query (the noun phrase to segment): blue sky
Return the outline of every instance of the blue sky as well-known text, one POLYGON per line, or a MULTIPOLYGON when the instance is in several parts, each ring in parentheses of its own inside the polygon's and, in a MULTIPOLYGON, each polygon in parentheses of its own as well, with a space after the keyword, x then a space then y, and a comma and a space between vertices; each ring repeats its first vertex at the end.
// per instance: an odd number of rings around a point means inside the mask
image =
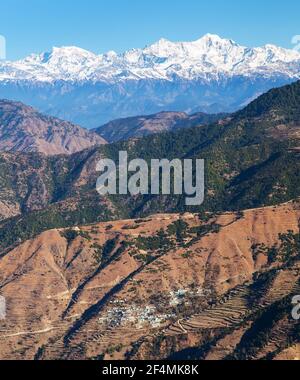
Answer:
POLYGON ((255 46, 272 43, 285 47, 292 47, 291 40, 294 35, 300 35, 300 2, 296 0, 254 0, 250 1, 222 0, 112 0, 0 0, 0 35, 5 35, 7 42, 7 59, 13 59, 21 58, 33 52, 49 51, 52 46, 75 45, 99 53, 113 50, 120 52, 133 47, 142 47, 155 41, 162 37, 177 41, 186 40, 194 40, 207 33, 214 33, 224 37, 230 38, 241 44, 249 46, 255 46))

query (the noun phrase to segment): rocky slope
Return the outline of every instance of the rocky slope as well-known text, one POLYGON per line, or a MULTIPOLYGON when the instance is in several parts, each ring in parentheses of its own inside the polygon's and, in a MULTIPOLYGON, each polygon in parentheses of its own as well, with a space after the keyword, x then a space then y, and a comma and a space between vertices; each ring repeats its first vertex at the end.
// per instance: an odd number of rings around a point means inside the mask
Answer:
POLYGON ((288 50, 272 45, 255 48, 244 47, 229 39, 225 39, 209 34, 194 42, 173 42, 163 39, 143 49, 133 49, 122 54, 110 53, 98 55, 76 47, 53 48, 51 52, 35 54, 16 62, 0 62, 0 97, 20 100, 37 108, 42 111, 86 127, 92 128, 118 118, 151 114, 166 110, 171 111, 193 113, 200 111, 210 113, 231 112, 243 107, 259 95, 270 89, 299 79, 300 65, 300 54, 295 50, 288 50))
POLYGON ((36 152, 43 153, 47 155, 70 154, 98 145, 106 143, 105 140, 98 135, 73 124, 51 117, 40 114, 36 110, 21 103, 4 100, 0 100, 0 151, 11 152, 36 152))
POLYGON ((242 213, 209 214, 155 215, 143 220, 129 220, 96 224, 89 226, 48 231, 0 256, 0 292, 7 300, 7 319, 0 321, 0 359, 86 359, 99 358, 154 359, 172 357, 205 359, 236 358, 259 359, 298 358, 299 326, 291 317, 291 298, 300 293, 299 229, 300 211, 299 200, 275 207, 248 210, 242 213))
POLYGON ((183 128, 189 128, 195 126, 199 126, 213 123, 219 120, 227 118, 225 114, 211 115, 200 113, 195 114, 190 116, 185 113, 173 112, 162 112, 157 114, 148 116, 140 116, 115 120, 108 123, 94 130, 98 134, 106 139, 110 143, 112 143, 124 140, 128 140, 134 138, 140 138, 152 134, 173 131, 183 128))

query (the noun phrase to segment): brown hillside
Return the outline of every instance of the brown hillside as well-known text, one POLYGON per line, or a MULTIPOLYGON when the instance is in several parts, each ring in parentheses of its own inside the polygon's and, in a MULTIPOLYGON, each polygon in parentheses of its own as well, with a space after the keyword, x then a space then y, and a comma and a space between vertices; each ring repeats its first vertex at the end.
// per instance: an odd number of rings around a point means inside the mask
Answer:
POLYGON ((0 100, 0 152, 21 152, 25 153, 34 152, 42 153, 49 156, 61 154, 67 154, 69 155, 94 146, 98 146, 107 143, 104 139, 95 133, 68 122, 52 117, 41 114, 34 109, 21 103, 4 100, 0 100))
MULTIPOLYGON (((164 358, 174 355, 185 355, 188 348, 197 358, 214 359, 240 355, 245 334, 255 333, 251 329, 264 313, 283 306, 285 299, 300 293, 299 283, 300 273, 299 254, 284 261, 271 257, 271 247, 280 247, 279 234, 299 234, 300 207, 298 202, 292 202, 279 206, 246 211, 242 214, 230 213, 218 216, 207 215, 200 217, 192 214, 178 215, 157 215, 145 220, 133 220, 105 223, 69 230, 50 230, 30 241, 26 242, 7 254, 0 256, 0 294, 7 299, 7 319, 0 322, 0 345, 1 359, 45 359, 74 358, 88 359, 101 357, 110 358, 164 358), (205 353, 202 347, 203 343, 208 344, 205 353)), ((268 330, 268 338, 262 346, 253 337, 254 347, 246 347, 245 351, 249 358, 285 358, 297 356, 294 339, 295 335, 295 324, 285 310, 275 314, 278 322, 268 330)))

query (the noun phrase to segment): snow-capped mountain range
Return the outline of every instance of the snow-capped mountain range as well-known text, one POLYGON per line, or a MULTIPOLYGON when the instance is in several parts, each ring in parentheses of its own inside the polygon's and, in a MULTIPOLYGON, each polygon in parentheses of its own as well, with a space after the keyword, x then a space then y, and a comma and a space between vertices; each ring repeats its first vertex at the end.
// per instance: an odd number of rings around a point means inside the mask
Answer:
POLYGON ((0 66, 0 81, 13 80, 29 80, 43 82, 51 82, 59 80, 68 81, 95 81, 114 82, 118 81, 148 79, 174 80, 174 76, 183 79, 191 80, 204 79, 214 79, 221 75, 250 75, 259 72, 268 76, 275 72, 281 73, 291 77, 299 76, 300 58, 300 52, 293 50, 289 50, 270 45, 258 48, 249 48, 241 46, 231 40, 223 39, 216 35, 208 34, 194 42, 173 42, 163 39, 152 45, 143 49, 133 49, 122 54, 118 54, 112 51, 102 55, 98 55, 77 47, 68 47, 54 48, 50 53, 34 54, 22 60, 15 62, 3 62, 0 66))
POLYGON ((0 62, 0 97, 23 101, 55 116, 60 116, 88 127, 94 127, 111 119, 158 112, 163 110, 193 112, 199 111, 214 112, 228 112, 243 106, 263 92, 275 86, 291 82, 300 78, 300 52, 293 50, 288 50, 272 45, 255 48, 242 47, 230 39, 223 39, 216 35, 208 34, 194 42, 173 42, 163 39, 143 49, 134 49, 121 54, 110 52, 100 55, 75 47, 54 48, 50 53, 35 54, 16 62, 4 61, 0 62))

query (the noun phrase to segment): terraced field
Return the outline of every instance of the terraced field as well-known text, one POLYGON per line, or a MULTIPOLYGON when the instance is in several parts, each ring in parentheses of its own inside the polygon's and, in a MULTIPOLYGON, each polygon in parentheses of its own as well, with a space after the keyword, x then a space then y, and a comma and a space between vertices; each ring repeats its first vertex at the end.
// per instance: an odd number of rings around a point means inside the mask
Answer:
POLYGON ((195 334, 206 335, 206 330, 210 330, 210 342, 180 351, 172 355, 171 358, 217 360, 235 358, 264 359, 284 350, 289 339, 295 343, 299 342, 300 336, 296 331, 299 327, 298 322, 291 319, 291 301, 294 295, 300 294, 300 260, 290 267, 263 274, 258 280, 238 287, 228 293, 215 304, 198 314, 184 320, 178 321, 167 328, 163 333, 166 337, 182 337, 182 335, 191 335, 195 334), (264 342, 261 347, 256 347, 255 354, 251 350, 250 342, 259 338, 264 342), (271 324, 261 331, 250 334, 254 324, 260 326, 260 319, 262 327, 266 322, 271 324), (274 325, 272 318, 277 318, 276 312, 271 313, 273 308, 278 308, 282 313, 274 325), (245 354, 246 347, 251 351, 245 354), (267 316, 266 321, 262 320, 267 316), (262 338, 267 337, 266 341, 262 338))

